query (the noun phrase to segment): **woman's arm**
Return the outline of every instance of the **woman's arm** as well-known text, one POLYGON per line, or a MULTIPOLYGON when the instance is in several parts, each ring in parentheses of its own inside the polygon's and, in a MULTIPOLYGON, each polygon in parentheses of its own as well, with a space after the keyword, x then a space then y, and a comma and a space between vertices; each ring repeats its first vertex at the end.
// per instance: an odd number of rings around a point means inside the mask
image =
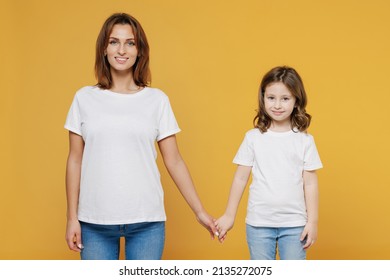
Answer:
POLYGON ((66 184, 67 206, 67 217, 66 240, 69 248, 74 251, 79 252, 82 247, 81 238, 81 230, 77 215, 79 196, 80 185, 81 167, 83 153, 84 147, 84 142, 81 136, 72 132, 69 132, 69 153, 67 161, 66 176, 66 184))
POLYGON ((158 143, 163 159, 165 165, 171 177, 175 183, 184 198, 192 210, 194 212, 199 223, 203 226, 209 231, 212 238, 214 238, 214 236, 217 232, 216 228, 215 228, 213 219, 206 211, 203 206, 197 193, 188 169, 185 163, 180 154, 177 144, 175 134, 159 141, 158 143))
POLYGON ((304 249, 308 249, 309 247, 313 245, 317 238, 318 216, 318 182, 317 175, 315 171, 303 171, 304 190, 306 207, 308 217, 308 221, 301 236, 301 240, 305 240, 303 239, 306 238, 306 242, 304 245, 304 249))
POLYGON ((215 223, 219 232, 219 239, 221 243, 225 240, 228 229, 229 231, 233 227, 238 207, 245 188, 248 182, 250 175, 252 167, 250 166, 246 166, 238 165, 233 180, 226 209, 224 214, 215 223))

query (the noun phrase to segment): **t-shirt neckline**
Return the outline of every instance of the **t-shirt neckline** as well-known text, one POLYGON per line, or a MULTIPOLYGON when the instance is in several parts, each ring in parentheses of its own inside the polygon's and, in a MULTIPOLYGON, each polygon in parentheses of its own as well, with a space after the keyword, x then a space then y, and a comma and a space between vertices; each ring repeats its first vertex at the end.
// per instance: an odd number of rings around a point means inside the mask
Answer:
POLYGON ((111 90, 107 89, 103 89, 102 91, 107 94, 111 95, 116 96, 127 98, 130 98, 135 97, 141 95, 146 91, 147 87, 144 87, 144 88, 138 91, 139 92, 131 93, 123 93, 115 92, 111 90))
POLYGON ((273 131, 269 129, 268 129, 266 133, 273 136, 287 136, 295 133, 292 129, 287 131, 277 132, 279 131, 273 131))

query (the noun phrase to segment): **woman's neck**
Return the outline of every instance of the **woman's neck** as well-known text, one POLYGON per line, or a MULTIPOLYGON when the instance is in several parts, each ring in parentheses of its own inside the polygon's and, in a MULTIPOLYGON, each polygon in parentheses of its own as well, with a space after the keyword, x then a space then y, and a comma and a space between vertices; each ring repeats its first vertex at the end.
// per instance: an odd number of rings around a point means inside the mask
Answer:
POLYGON ((112 83, 112 87, 109 89, 115 92, 122 93, 134 93, 138 91, 143 88, 136 85, 131 71, 130 72, 126 71, 120 71, 122 72, 116 71, 111 71, 112 83))

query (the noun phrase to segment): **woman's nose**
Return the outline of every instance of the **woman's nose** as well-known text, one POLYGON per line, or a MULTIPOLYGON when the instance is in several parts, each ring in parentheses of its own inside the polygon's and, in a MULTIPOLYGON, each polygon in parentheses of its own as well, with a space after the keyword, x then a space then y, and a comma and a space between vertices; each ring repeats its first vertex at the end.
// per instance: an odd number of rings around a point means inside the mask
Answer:
POLYGON ((118 51, 118 54, 123 55, 126 53, 125 45, 124 44, 120 44, 118 51))

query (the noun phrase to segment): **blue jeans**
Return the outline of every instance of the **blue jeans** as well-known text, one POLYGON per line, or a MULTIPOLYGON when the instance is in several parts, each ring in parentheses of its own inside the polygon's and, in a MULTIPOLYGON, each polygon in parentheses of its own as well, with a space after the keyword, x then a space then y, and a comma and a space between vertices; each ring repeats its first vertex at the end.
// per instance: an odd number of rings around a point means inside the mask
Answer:
POLYGON ((276 260, 276 251, 278 248, 279 255, 281 260, 302 260, 306 259, 306 251, 302 248, 306 240, 300 241, 300 237, 303 231, 304 227, 282 227, 278 228, 266 227, 255 227, 247 224, 246 227, 247 242, 249 247, 250 255, 251 260, 276 260))
POLYGON ((119 225, 103 225, 80 222, 81 226, 82 243, 84 247, 81 252, 81 260, 115 260, 119 259, 120 243, 120 237, 125 237, 125 257, 129 260, 160 260, 163 252, 165 237, 165 222, 148 222, 119 225))

